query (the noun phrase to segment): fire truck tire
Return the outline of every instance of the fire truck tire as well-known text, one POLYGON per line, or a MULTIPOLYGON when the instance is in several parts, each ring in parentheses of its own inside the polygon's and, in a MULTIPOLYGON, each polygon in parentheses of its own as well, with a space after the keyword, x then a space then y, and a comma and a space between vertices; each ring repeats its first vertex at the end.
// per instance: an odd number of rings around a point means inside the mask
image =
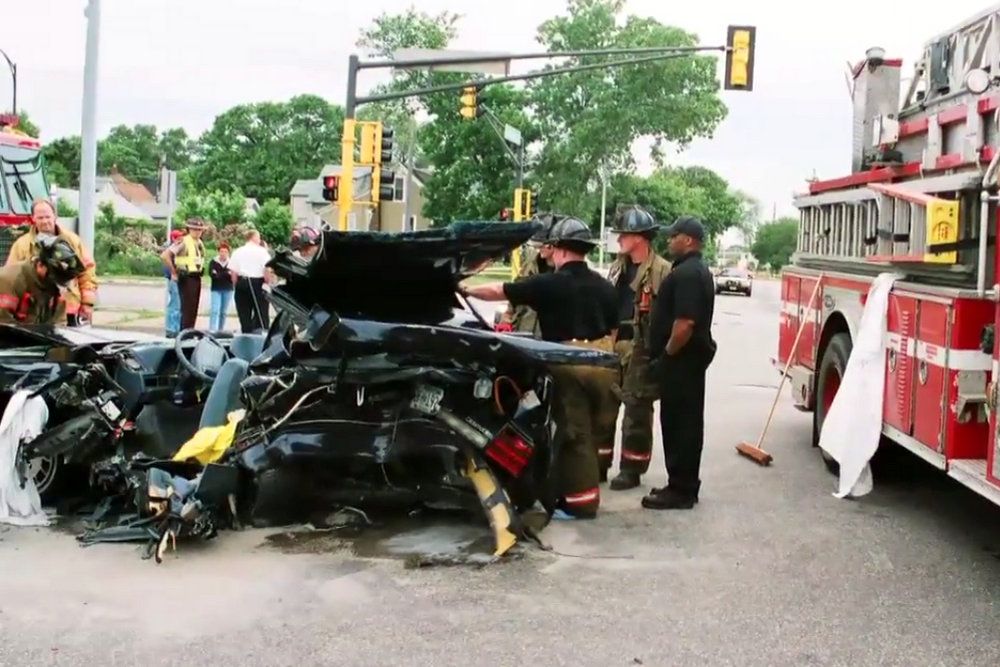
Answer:
MULTIPOLYGON (((816 407, 814 411, 814 444, 818 446, 820 433, 827 414, 843 378, 852 348, 852 342, 849 333, 843 332, 832 335, 821 360, 817 378, 816 399, 816 407)), ((839 475, 839 463, 820 448, 820 453, 825 466, 832 474, 839 475)))

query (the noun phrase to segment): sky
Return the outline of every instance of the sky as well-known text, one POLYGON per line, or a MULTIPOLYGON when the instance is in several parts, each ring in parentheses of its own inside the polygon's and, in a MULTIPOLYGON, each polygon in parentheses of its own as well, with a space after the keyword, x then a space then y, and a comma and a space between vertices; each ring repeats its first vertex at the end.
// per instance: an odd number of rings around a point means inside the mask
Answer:
MULTIPOLYGON (((848 0, 832 3, 708 0, 690 3, 629 0, 626 12, 651 17, 697 34, 702 44, 724 44, 729 23, 758 26, 754 91, 721 93, 730 113, 711 138, 698 139, 683 152, 669 154, 671 163, 705 165, 760 201, 766 217, 795 214, 792 198, 811 176, 830 179, 850 172, 851 106, 845 75, 849 63, 862 59, 867 48, 881 45, 890 57, 903 57, 905 81, 925 42, 990 5, 982 0, 953 0, 930 11, 901 11, 892 3, 848 0)), ((145 123, 165 127, 182 126, 195 137, 211 125, 216 115, 239 103, 283 99, 310 92, 342 105, 346 88, 346 64, 361 30, 382 12, 397 13, 414 4, 412 0, 369 0, 363 4, 341 0, 101 0, 98 125, 101 136, 115 125, 145 123)), ((41 128, 43 141, 80 132, 86 27, 85 0, 0 0, 0 47, 18 64, 18 103, 41 128)), ((508 0, 492 3, 463 0, 421 0, 416 6, 432 14, 446 9, 462 15, 454 48, 513 52, 537 49, 536 28, 543 21, 564 11, 566 0, 508 0)), ((9 82, 0 64, 0 107, 9 107, 9 82)), ((362 90, 381 80, 368 72, 358 81, 362 90)), ((640 172, 651 168, 639 144, 640 172)), ((515 72, 532 67, 515 65, 515 72)))

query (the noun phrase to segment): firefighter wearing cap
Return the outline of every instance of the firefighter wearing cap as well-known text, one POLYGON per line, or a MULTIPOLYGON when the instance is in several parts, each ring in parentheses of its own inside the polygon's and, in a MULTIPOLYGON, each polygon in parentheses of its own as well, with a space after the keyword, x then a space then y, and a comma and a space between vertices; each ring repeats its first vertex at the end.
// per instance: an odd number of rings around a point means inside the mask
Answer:
MULTIPOLYGON (((505 299, 515 305, 528 305, 536 311, 542 340, 613 352, 613 339, 618 319, 617 296, 613 286, 602 276, 588 267, 585 256, 596 244, 586 224, 576 218, 559 219, 552 227, 547 241, 553 246, 550 259, 555 270, 518 281, 468 288, 464 293, 476 298, 496 301, 505 299)), ((619 407, 615 389, 620 376, 620 369, 591 366, 553 365, 550 369, 555 381, 557 432, 557 468, 559 509, 574 518, 592 518, 596 515, 600 500, 599 486, 601 474, 597 458, 598 448, 613 440, 619 407)))
POLYGON ((201 281, 205 266, 205 248, 201 238, 207 226, 205 222, 199 218, 193 218, 186 221, 187 233, 163 252, 161 258, 170 272, 170 279, 176 283, 180 297, 181 323, 181 330, 195 328, 201 292, 201 281))
POLYGON ((69 287, 66 294, 66 312, 68 322, 72 327, 91 320, 97 297, 96 265, 77 234, 56 224, 56 209, 48 200, 40 199, 32 204, 32 227, 28 232, 17 239, 12 246, 6 262, 8 266, 29 261, 37 255, 39 251, 37 240, 39 235, 50 235, 63 239, 74 251, 83 263, 84 270, 69 287))
POLYGON ((61 289, 80 277, 86 270, 84 263, 78 254, 66 239, 47 234, 39 234, 34 238, 38 252, 28 261, 5 265, 0 271, 0 322, 28 324, 61 324, 66 318, 66 302, 61 289))
MULTIPOLYGON (((650 462, 653 442, 653 403, 658 397, 659 387, 649 376, 650 359, 646 340, 650 313, 661 284, 670 270, 670 264, 653 250, 652 241, 659 228, 651 214, 637 206, 631 206, 618 211, 611 230, 618 234, 621 253, 609 270, 609 279, 616 287, 619 297, 619 325, 615 350, 622 362, 623 375, 622 392, 624 410, 618 475, 609 484, 611 490, 623 490, 637 487, 650 462)), ((602 465, 609 468, 614 454, 613 442, 599 451, 602 465)))
MULTIPOLYGON (((551 214, 539 214, 532 220, 539 223, 543 226, 536 232, 522 249, 520 270, 516 280, 520 280, 551 271, 549 261, 552 251, 552 246, 547 243, 548 234, 555 220, 555 216, 551 214)), ((536 338, 540 338, 540 332, 537 315, 533 309, 524 305, 515 306, 509 303, 501 318, 496 330, 529 333, 536 338)))
POLYGON ((654 509, 690 509, 697 503, 700 486, 699 474, 704 435, 704 411, 707 369, 716 354, 716 345, 711 332, 715 293, 713 276, 701 257, 701 251, 705 237, 704 228, 698 219, 686 216, 677 219, 667 231, 670 255, 674 258, 673 268, 662 284, 649 321, 649 349, 654 361, 651 373, 658 381, 660 388, 660 424, 665 463, 668 475, 668 486, 654 490, 642 499, 643 507, 654 509))

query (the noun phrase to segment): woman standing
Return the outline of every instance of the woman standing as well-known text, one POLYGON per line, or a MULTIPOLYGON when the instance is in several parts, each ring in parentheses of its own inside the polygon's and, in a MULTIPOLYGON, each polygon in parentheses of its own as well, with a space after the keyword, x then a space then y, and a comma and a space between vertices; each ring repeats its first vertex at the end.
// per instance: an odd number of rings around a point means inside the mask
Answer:
POLYGON ((229 265, 230 247, 225 243, 221 243, 218 249, 218 255, 209 263, 209 272, 211 280, 211 301, 210 324, 209 329, 213 332, 224 331, 230 303, 232 299, 234 287, 228 265, 229 265))

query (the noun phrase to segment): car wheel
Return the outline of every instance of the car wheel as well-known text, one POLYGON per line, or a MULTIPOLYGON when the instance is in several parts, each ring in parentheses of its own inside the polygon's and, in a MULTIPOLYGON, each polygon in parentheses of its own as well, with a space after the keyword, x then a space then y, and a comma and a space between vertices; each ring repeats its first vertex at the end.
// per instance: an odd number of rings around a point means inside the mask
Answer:
MULTIPOLYGON (((820 365, 817 380, 816 407, 814 413, 814 444, 818 446, 820 434, 827 415, 841 384, 852 347, 852 343, 849 333, 838 333, 833 336, 825 350, 820 365)), ((820 448, 824 464, 831 473, 839 476, 839 463, 820 448)))
POLYGON ((27 467, 27 474, 33 480, 38 491, 43 500, 48 500, 57 491, 64 466, 61 460, 57 457, 43 457, 35 457, 29 461, 27 467))
POLYGON ((748 298, 752 296, 752 288, 748 288, 746 292, 746 295, 748 298))

